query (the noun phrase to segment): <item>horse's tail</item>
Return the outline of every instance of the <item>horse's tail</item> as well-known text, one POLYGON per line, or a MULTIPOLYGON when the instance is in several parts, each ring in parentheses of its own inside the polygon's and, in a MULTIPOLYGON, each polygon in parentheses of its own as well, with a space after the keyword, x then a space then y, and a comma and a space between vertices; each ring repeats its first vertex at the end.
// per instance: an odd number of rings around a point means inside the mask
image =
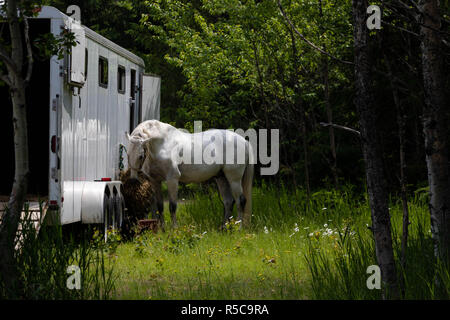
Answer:
POLYGON ((250 163, 246 166, 242 182, 243 192, 243 193, 246 200, 244 209, 243 226, 245 227, 249 227, 251 223, 252 209, 252 190, 254 171, 254 164, 250 163))

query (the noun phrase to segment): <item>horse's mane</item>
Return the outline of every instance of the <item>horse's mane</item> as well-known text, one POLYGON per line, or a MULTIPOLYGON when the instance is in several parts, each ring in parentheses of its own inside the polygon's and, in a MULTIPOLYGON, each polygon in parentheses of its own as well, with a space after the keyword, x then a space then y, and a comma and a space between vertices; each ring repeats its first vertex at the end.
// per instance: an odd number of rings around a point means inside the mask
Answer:
POLYGON ((159 126, 161 131, 174 131, 178 130, 178 129, 171 125, 167 123, 162 122, 158 120, 148 120, 141 123, 137 126, 136 127, 131 134, 132 138, 133 137, 144 139, 149 138, 150 134, 149 133, 149 129, 150 131, 149 125, 157 125, 159 126))

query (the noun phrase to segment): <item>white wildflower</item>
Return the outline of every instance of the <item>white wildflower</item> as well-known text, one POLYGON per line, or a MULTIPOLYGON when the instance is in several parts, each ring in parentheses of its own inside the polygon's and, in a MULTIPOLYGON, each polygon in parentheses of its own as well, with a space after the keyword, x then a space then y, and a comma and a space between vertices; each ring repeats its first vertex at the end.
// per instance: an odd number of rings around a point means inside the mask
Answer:
POLYGON ((264 227, 264 233, 268 234, 269 232, 269 231, 265 225, 264 227))
POLYGON ((323 236, 331 236, 333 234, 333 230, 329 228, 326 228, 323 234, 323 236))

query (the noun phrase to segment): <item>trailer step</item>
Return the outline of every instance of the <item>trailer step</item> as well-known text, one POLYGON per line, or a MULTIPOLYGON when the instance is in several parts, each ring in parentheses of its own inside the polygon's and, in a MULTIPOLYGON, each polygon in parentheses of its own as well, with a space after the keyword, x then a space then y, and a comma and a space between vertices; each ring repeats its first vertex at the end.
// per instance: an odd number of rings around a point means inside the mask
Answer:
MULTIPOLYGON (((37 236, 39 232, 45 218, 48 208, 48 202, 41 203, 32 201, 33 202, 26 202, 24 205, 24 211, 22 211, 20 220, 16 236, 16 249, 19 248, 23 238, 22 231, 26 223, 30 223, 35 230, 37 236), (25 209, 28 207, 28 210, 25 209)), ((0 225, 2 222, 6 207, 7 203, 0 203, 0 225)))

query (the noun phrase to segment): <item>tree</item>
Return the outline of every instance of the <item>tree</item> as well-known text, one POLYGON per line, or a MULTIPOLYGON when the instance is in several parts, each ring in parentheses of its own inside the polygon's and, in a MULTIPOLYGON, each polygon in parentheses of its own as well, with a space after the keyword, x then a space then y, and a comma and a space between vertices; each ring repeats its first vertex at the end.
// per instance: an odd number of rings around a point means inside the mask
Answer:
POLYGON ((2 259, 0 265, 0 273, 3 278, 7 291, 14 292, 15 288, 19 285, 14 264, 14 242, 27 190, 29 172, 28 143, 25 90, 31 78, 33 63, 33 57, 28 33, 29 29, 27 15, 31 14, 23 4, 16 0, 7 0, 4 7, 10 34, 10 48, 9 53, 3 42, 0 46, 0 58, 7 70, 6 74, 1 74, 1 78, 9 87, 13 110, 14 147, 15 157, 15 172, 13 185, 8 204, 8 208, 3 217, 3 221, 0 227, 0 255, 2 259), (26 56, 24 56, 23 42, 26 46, 26 56), (20 28, 23 21, 24 29, 20 28))
POLYGON ((435 256, 443 262, 450 266, 450 194, 448 142, 448 131, 449 111, 446 94, 445 83, 445 73, 441 33, 441 20, 439 0, 423 0, 419 2, 421 13, 421 26, 420 30, 422 39, 421 49, 422 53, 422 63, 425 100, 423 119, 424 127, 426 160, 428 171, 428 177, 430 189, 430 200, 431 230, 435 248, 435 256))
MULTIPOLYGON (((33 55, 32 42, 29 35, 29 17, 37 16, 44 1, 39 0, 29 1, 7 0, 1 7, 2 14, 0 21, 3 25, 7 25, 9 30, 9 39, 0 39, 0 78, 9 88, 12 105, 12 119, 13 127, 15 164, 14 179, 6 211, 3 215, 0 227, 0 275, 5 286, 4 290, 13 297, 15 293, 19 291, 20 284, 14 262, 16 236, 27 192, 28 180, 30 174, 28 150, 27 113, 26 89, 31 80, 33 67, 33 55)), ((38 46, 42 50, 41 57, 48 57, 56 54, 62 57, 65 50, 76 44, 73 32, 64 32, 62 36, 57 39, 50 33, 38 46)))
POLYGON ((376 123, 376 107, 373 102, 375 97, 372 90, 371 71, 371 61, 368 29, 366 26, 366 12, 368 5, 367 0, 353 0, 354 39, 355 91, 355 102, 360 118, 360 126, 363 154, 366 171, 367 188, 372 218, 372 225, 371 229, 374 235, 376 256, 378 264, 381 270, 382 279, 386 286, 388 297, 398 297, 398 288, 392 241, 390 217, 388 206, 387 186, 383 170, 383 164, 378 138, 378 129, 376 123))

